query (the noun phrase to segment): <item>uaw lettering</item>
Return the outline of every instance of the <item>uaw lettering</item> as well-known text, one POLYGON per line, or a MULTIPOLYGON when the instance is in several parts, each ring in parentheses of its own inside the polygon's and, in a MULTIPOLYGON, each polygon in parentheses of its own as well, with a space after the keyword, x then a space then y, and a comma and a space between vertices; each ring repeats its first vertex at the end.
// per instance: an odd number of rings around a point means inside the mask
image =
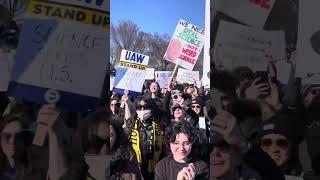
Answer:
MULTIPOLYGON (((76 21, 86 24, 93 25, 108 29, 109 31, 110 21, 110 13, 108 12, 96 9, 74 5, 64 3, 56 2, 44 1, 36 0, 32 0, 29 4, 28 9, 29 14, 34 15, 54 18, 67 20, 76 21)), ((104 2, 100 0, 97 4, 103 3, 104 2)))
POLYGON ((144 71, 147 71, 147 66, 142 65, 138 64, 131 63, 127 62, 122 62, 120 61, 118 65, 124 67, 128 67, 144 71))
POLYGON ((143 61, 145 57, 144 55, 135 53, 135 52, 126 51, 125 58, 126 60, 136 62, 141 64, 143 61))

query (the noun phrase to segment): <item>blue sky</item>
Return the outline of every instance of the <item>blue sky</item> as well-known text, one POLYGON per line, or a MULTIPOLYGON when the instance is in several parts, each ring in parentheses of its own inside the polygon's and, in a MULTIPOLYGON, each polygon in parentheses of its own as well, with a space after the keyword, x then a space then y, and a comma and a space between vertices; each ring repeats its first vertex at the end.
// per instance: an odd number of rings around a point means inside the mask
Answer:
POLYGON ((157 32, 161 34, 167 33, 170 37, 173 35, 175 28, 180 18, 193 24, 199 27, 204 28, 205 20, 205 0, 110 0, 110 4, 111 22, 116 25, 119 23, 119 20, 131 20, 139 26, 142 31, 149 33, 153 33, 157 32))

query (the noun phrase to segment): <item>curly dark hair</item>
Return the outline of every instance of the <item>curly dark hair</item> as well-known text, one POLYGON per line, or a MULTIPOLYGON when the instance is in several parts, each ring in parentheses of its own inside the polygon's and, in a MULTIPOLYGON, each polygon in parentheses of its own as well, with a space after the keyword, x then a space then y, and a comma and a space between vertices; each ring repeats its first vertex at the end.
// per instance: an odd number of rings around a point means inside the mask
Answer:
POLYGON ((174 142, 176 140, 176 136, 181 133, 183 133, 187 135, 188 136, 188 140, 193 143, 197 142, 198 138, 196 131, 196 129, 187 121, 183 120, 178 122, 175 121, 170 124, 165 131, 165 136, 164 142, 169 151, 170 149, 170 143, 174 142))

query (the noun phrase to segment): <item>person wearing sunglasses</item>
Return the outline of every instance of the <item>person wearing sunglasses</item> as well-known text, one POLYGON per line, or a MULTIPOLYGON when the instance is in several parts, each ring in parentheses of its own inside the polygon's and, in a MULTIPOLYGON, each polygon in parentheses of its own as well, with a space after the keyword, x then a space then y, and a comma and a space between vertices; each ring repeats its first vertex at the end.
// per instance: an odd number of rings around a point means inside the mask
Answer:
POLYGON ((154 99, 148 98, 142 96, 137 98, 135 104, 136 113, 127 122, 128 126, 129 138, 136 155, 138 163, 140 167, 142 175, 144 179, 154 179, 154 171, 155 165, 160 159, 162 153, 163 131, 163 123, 160 119, 160 116, 158 108, 154 99))
POLYGON ((298 155, 297 150, 299 142, 300 136, 302 136, 301 126, 299 124, 295 119, 295 118, 288 114, 284 113, 281 113, 276 115, 272 118, 268 120, 263 122, 261 133, 259 133, 259 141, 258 143, 261 149, 269 155, 273 160, 277 166, 281 168, 284 174, 289 175, 300 176, 302 172, 301 166, 298 155))
POLYGON ((170 154, 157 163, 155 172, 155 180, 162 180, 166 179, 171 180, 181 180, 208 179, 208 168, 207 164, 203 161, 199 160, 192 150, 194 145, 197 141, 197 133, 193 126, 189 122, 185 121, 180 121, 178 122, 174 122, 166 129, 165 134, 165 142, 166 146, 170 152, 170 154))

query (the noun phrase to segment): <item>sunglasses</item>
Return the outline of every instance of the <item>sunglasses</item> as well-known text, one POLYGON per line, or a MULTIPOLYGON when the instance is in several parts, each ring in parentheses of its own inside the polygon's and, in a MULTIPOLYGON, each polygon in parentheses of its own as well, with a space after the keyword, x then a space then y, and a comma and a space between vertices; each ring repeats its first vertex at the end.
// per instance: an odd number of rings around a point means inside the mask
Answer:
POLYGON ((279 139, 273 140, 269 138, 265 138, 267 139, 262 139, 261 142, 261 146, 268 147, 269 147, 273 144, 275 144, 279 147, 283 149, 287 149, 289 145, 288 141, 285 139, 279 139))
POLYGON ((150 107, 146 105, 137 105, 136 109, 139 110, 146 109, 150 109, 150 107))
POLYGON ((191 105, 191 108, 201 108, 201 106, 199 105, 191 105))

